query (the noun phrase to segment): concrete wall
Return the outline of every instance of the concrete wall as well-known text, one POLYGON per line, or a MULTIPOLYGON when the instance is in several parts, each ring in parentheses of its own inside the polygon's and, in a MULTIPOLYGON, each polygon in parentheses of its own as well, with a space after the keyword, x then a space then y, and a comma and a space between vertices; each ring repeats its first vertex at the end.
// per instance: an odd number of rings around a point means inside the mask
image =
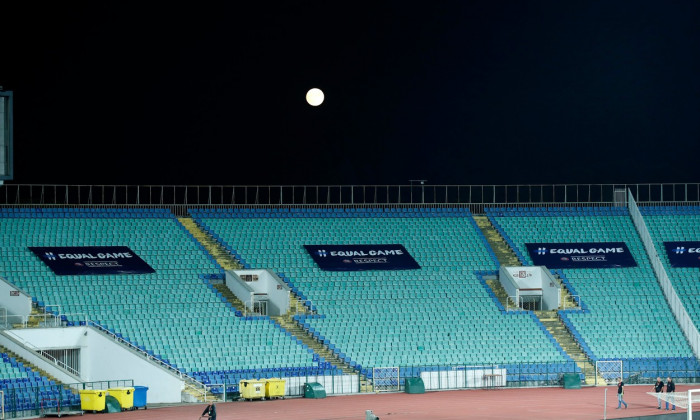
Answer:
POLYGON ((268 308, 268 315, 274 316, 286 314, 289 309, 289 295, 290 289, 277 275, 269 270, 226 270, 226 285, 239 299, 248 305, 251 299, 250 293, 263 293, 267 294, 268 308), (257 275, 258 281, 246 282, 241 279, 241 275, 257 275))
POLYGON ((2 277, 0 277, 0 307, 5 308, 8 317, 7 322, 9 324, 25 322, 31 312, 32 301, 31 303, 31 297, 7 281, 2 277))
MULTIPOLYGON (((80 348, 80 381, 85 382, 132 379, 135 385, 148 386, 147 403, 181 403, 181 393, 184 386, 184 381, 171 372, 119 343, 110 337, 91 327, 75 327, 10 330, 4 333, 27 347, 44 350, 80 348)), ((52 374, 56 373, 59 380, 66 382, 75 382, 75 380, 65 380, 66 373, 43 361, 39 366, 52 374)), ((17 354, 33 362, 39 357, 33 352, 25 349, 17 354)))

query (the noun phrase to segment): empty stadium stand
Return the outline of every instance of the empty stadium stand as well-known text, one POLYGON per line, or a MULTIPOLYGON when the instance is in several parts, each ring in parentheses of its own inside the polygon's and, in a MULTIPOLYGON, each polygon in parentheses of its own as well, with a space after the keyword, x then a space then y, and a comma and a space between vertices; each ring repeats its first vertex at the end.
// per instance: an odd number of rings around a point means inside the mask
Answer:
POLYGON ((222 270, 168 210, 160 209, 110 209, 3 208, 0 212, 0 246, 4 257, 0 262, 0 271, 6 279, 32 295, 37 304, 63 316, 67 325, 76 324, 87 318, 173 367, 207 382, 209 375, 225 373, 247 375, 271 371, 297 374, 326 367, 314 358, 312 352, 266 317, 244 317, 222 298, 209 281, 213 277, 221 277, 222 270), (57 276, 29 250, 29 246, 128 246, 155 270, 154 274, 57 276))
POLYGON ((665 251, 664 242, 693 241, 700 241, 700 206, 645 206, 640 209, 668 275, 672 282, 673 286, 683 303, 695 325, 700 325, 700 285, 697 281, 700 277, 700 268, 694 267, 672 267, 665 251))
POLYGON ((698 364, 687 341, 669 309, 626 207, 553 207, 508 208, 498 207, 485 210, 488 216, 525 265, 533 263, 526 250, 525 243, 625 242, 639 266, 628 268, 603 268, 561 269, 560 274, 566 279, 572 294, 580 295, 585 311, 560 311, 560 315, 588 355, 594 360, 612 359, 625 361, 627 376, 644 371, 646 376, 697 376, 698 364))
MULTIPOLYGON (((419 372, 408 368, 503 364, 516 371, 512 364, 550 362, 562 367, 571 361, 534 316, 523 311, 504 313, 479 277, 479 273, 494 273, 498 267, 494 256, 468 210, 461 208, 237 208, 229 209, 189 210, 196 221, 249 268, 269 268, 278 272, 297 294, 309 300, 317 315, 298 317, 298 322, 352 366, 371 377, 373 367, 400 366, 408 377, 419 372), (318 268, 303 246, 312 244, 402 244, 422 267, 418 270, 362 271, 324 271, 318 268)), ((576 370, 571 363, 567 369, 576 370)))
POLYGON ((48 407, 56 407, 59 403, 64 406, 79 405, 79 398, 78 394, 62 387, 52 380, 33 370, 5 352, 1 352, 2 361, 0 365, 0 389, 5 397, 4 406, 6 412, 20 412, 38 410, 43 406, 48 407))

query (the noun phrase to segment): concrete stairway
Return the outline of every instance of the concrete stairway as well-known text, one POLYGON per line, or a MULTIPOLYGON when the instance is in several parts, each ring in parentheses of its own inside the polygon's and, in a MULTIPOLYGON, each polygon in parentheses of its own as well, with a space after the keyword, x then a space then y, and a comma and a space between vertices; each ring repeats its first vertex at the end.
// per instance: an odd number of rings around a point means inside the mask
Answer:
POLYGON ((183 402, 221 402, 221 398, 218 397, 207 390, 206 393, 204 390, 193 383, 185 381, 184 388, 181 393, 183 397, 183 402))
POLYGON ((245 306, 243 302, 239 298, 233 294, 229 288, 224 284, 213 284, 213 287, 222 294, 222 296, 238 310, 245 314, 246 311, 245 306))
POLYGON ((585 385, 606 385, 606 380, 600 377, 596 378, 595 364, 591 361, 581 349, 559 317, 556 311, 535 311, 534 313, 562 348, 575 362, 585 375, 585 385))
POLYGON ((519 309, 518 305, 514 301, 508 297, 507 293, 501 284, 499 280, 495 279, 487 279, 486 281, 487 285, 491 288, 501 304, 502 304, 504 308, 515 309, 519 309))
POLYGON ((289 316, 278 316, 276 317, 271 317, 274 321, 296 338, 313 350, 317 354, 325 359, 325 361, 329 362, 334 366, 340 369, 345 373, 352 374, 356 374, 357 372, 336 355, 321 342, 311 335, 289 316))
POLYGON ((513 251, 503 238, 493 226, 487 216, 481 215, 474 215, 473 218, 487 240, 494 252, 500 264, 500 265, 511 266, 520 266, 522 265, 513 251))
POLYGON ((55 322, 53 315, 48 315, 44 310, 39 308, 35 306, 32 306, 31 312, 27 320, 26 324, 22 323, 16 323, 12 324, 12 328, 31 328, 44 327, 46 322, 55 322))
MULTIPOLYGON (((279 316, 277 317, 271 317, 274 321, 296 338, 313 350, 317 354, 332 365, 342 370, 344 374, 350 374, 355 375, 359 372, 350 367, 345 361, 341 359, 334 353, 304 329, 294 320, 289 316, 279 316)), ((372 392, 373 388, 371 382, 364 375, 360 375, 360 392, 372 392)))
POLYGON ((199 227, 193 219, 188 217, 182 217, 177 219, 207 251, 211 255, 212 255, 219 265, 228 270, 239 269, 243 268, 241 264, 220 244, 210 235, 199 227))

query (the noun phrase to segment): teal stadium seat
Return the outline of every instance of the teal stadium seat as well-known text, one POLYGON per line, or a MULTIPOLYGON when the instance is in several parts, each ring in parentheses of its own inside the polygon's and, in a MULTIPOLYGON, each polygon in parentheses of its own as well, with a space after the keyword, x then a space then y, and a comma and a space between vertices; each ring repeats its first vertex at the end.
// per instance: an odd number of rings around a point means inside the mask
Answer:
POLYGON ((319 315, 298 318, 302 324, 353 363, 366 368, 388 366, 464 365, 526 362, 537 359, 559 363, 570 360, 529 314, 503 315, 475 273, 484 270, 497 270, 498 266, 489 248, 467 209, 356 209, 298 209, 261 211, 254 209, 226 209, 222 211, 190 210, 196 220, 234 254, 240 256, 252 268, 268 268, 284 274, 284 278, 314 305, 319 315), (416 270, 335 272, 320 270, 302 246, 308 244, 384 244, 401 243, 423 268, 416 270))
POLYGON ((670 311, 652 269, 642 244, 626 208, 587 208, 583 209, 563 208, 549 210, 521 208, 509 209, 488 209, 487 213, 492 222, 512 246, 526 265, 531 265, 532 261, 526 251, 525 243, 550 242, 625 242, 639 265, 633 268, 577 269, 562 269, 561 273, 581 298, 588 310, 584 312, 561 312, 562 318, 568 321, 577 336, 581 338, 585 348, 593 359, 693 358, 692 350, 670 311))
POLYGON ((77 322, 86 316, 152 354, 157 355, 186 372, 261 369, 281 369, 319 366, 307 349, 266 318, 249 320, 241 319, 209 286, 202 276, 220 275, 222 270, 169 212, 162 209, 101 210, 26 208, 19 212, 0 210, 0 274, 44 304, 58 305, 69 320, 77 322), (29 250, 28 246, 128 246, 157 271, 152 274, 96 276, 92 275, 57 276, 29 250), (269 352, 288 355, 287 359, 276 360, 268 357, 269 352))

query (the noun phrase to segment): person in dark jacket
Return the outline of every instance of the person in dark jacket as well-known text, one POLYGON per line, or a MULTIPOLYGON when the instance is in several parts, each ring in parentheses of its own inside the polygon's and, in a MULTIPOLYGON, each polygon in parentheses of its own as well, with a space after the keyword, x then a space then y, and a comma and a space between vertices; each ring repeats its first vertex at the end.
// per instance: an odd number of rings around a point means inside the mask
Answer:
POLYGON ((654 386, 654 392, 657 393, 657 397, 658 409, 661 409, 661 399, 660 394, 663 393, 664 383, 661 379, 660 377, 656 377, 656 382, 654 386))
POLYGON ((202 414, 202 417, 208 416, 210 420, 216 420, 216 411, 215 404, 211 403, 205 408, 205 409, 202 414))
POLYGON ((623 400, 624 390, 624 383, 621 378, 618 378, 618 389, 617 393, 618 397, 618 405, 617 409, 620 409, 622 404, 624 404, 625 408, 625 410, 628 406, 628 404, 623 400))
MULTIPOLYGON (((675 391, 675 384, 670 376, 667 378, 666 389, 666 393, 674 393, 675 391)), ((675 403, 675 399, 673 395, 669 395, 667 400, 665 409, 668 410, 669 408, 669 401, 671 401, 672 409, 673 410, 677 409, 676 408, 675 403)))

